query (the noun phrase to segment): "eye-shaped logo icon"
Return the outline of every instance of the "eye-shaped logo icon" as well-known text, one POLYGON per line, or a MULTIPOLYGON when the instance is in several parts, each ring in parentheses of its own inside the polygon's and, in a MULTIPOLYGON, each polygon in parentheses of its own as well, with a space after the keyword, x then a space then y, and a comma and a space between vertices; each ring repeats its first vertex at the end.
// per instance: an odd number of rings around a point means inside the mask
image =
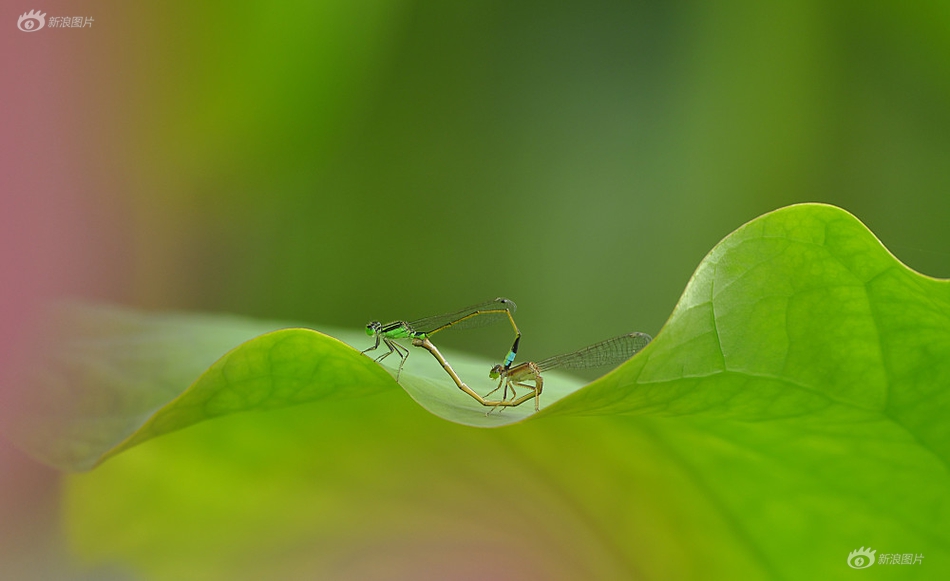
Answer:
POLYGON ((875 563, 875 556, 876 550, 873 550, 869 547, 866 549, 862 547, 858 550, 851 551, 848 557, 847 563, 851 568, 858 569, 863 569, 869 567, 875 563))
POLYGON ((29 12, 25 13, 19 17, 17 25, 20 30, 26 32, 33 32, 42 29, 45 25, 45 18, 46 14, 36 10, 32 10, 29 12))

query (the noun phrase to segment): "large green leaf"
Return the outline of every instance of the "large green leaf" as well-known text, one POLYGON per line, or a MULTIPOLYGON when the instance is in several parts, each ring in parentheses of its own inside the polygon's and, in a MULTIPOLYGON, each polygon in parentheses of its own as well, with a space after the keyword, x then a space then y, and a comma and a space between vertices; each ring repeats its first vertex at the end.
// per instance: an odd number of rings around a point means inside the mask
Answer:
MULTIPOLYGON (((59 431, 39 412, 29 424, 33 433, 58 433, 49 439, 19 437, 46 459, 75 469, 160 434, 218 415, 227 415, 126 451, 89 474, 70 477, 65 515, 76 551, 91 561, 119 561, 151 578, 287 578, 304 572, 316 578, 418 578, 474 575, 525 579, 718 578, 740 579, 939 578, 948 572, 950 516, 948 389, 950 382, 950 283, 924 277, 902 266, 855 217, 831 206, 799 205, 773 212, 742 227, 720 243, 698 267, 674 313, 652 344, 622 367, 585 387, 553 376, 545 385, 540 414, 520 408, 489 416, 448 381, 426 353, 414 348, 401 383, 432 415, 415 404, 369 359, 331 338, 303 329, 278 331, 246 342, 213 365, 177 398, 170 390, 134 428, 128 418, 111 438, 88 438, 101 421, 71 417, 72 430, 59 431), (850 551, 869 546, 884 554, 921 555, 919 564, 879 565, 858 573, 845 564, 850 551), (83 442, 83 453, 61 454, 70 435, 83 442), (514 423, 504 430, 480 430, 462 426, 514 423), (263 415, 229 412, 284 407, 263 415)), ((480 388, 491 362, 445 353, 464 378, 480 388)), ((92 381, 71 384, 84 394, 92 381)), ((144 390, 150 380, 144 371, 137 384, 144 390)))
MULTIPOLYGON (((230 316, 171 314, 152 315, 115 307, 72 304, 58 306, 52 313, 48 346, 21 394, 16 413, 9 416, 11 437, 40 460, 68 471, 89 469, 113 455, 158 436, 210 419, 232 413, 285 407, 318 400, 358 397, 394 387, 395 368, 384 369, 339 339, 366 349, 373 343, 362 331, 334 330, 328 334, 275 322, 261 322, 230 316)), ((493 414, 455 387, 435 359, 422 349, 413 349, 399 380, 411 397, 432 412, 450 420, 473 426, 498 426, 513 423, 535 411, 530 403, 493 414)), ((497 386, 488 380, 489 361, 447 351, 454 368, 484 394, 497 386)), ((584 384, 575 378, 553 373, 547 376, 542 400, 549 404, 584 384)), ((384 362, 396 366, 400 358, 394 354, 384 362)))

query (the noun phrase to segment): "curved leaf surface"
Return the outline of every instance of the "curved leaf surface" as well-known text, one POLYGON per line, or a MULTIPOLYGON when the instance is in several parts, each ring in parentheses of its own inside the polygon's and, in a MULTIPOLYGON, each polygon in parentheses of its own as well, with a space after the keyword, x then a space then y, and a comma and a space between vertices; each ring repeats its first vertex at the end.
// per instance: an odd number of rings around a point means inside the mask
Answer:
MULTIPOLYGON (((129 451, 94 472, 70 480, 67 515, 78 552, 93 560, 121 559, 156 578, 173 578, 187 570, 208 578, 250 578, 270 567, 314 571, 325 577, 369 578, 360 560, 340 560, 337 555, 374 553, 391 573, 432 574, 432 546, 448 550, 463 564, 470 554, 489 555, 502 573, 524 578, 653 578, 836 579, 854 575, 846 560, 850 551, 871 545, 881 556, 914 554, 921 562, 889 568, 888 575, 911 579, 938 578, 950 556, 950 427, 950 283, 917 274, 899 263, 860 222, 840 209, 810 203, 783 209, 751 221, 725 239, 702 261, 668 322, 644 352, 585 388, 554 378, 546 382, 541 413, 513 409, 491 416, 454 387, 425 353, 413 348, 401 383, 433 416, 404 398, 384 371, 354 350, 305 329, 282 331, 252 340, 209 369, 197 383, 149 416, 121 448, 204 418, 247 409, 265 409, 324 398, 340 400, 261 414, 232 414, 129 451), (334 362, 290 372, 306 352, 298 342, 334 351, 334 362), (121 523, 131 514, 145 524, 149 544, 123 542, 121 523), (504 430, 474 430, 459 425, 516 424, 504 430), (260 526, 279 532, 260 547, 260 526), (147 485, 155 502, 142 502, 135 492, 147 485), (322 368, 339 364, 342 370, 323 376, 322 368)), ((491 362, 445 353, 464 379, 474 384, 491 362)))

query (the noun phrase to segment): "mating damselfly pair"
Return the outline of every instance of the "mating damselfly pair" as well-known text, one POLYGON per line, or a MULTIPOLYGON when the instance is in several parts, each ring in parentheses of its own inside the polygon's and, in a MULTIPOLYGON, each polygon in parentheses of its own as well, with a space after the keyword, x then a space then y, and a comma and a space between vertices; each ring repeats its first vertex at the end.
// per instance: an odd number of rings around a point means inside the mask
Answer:
POLYGON ((509 299, 501 297, 442 315, 433 316, 411 321, 396 321, 385 324, 375 321, 366 325, 366 333, 375 338, 375 344, 362 352, 376 350, 382 342, 389 350, 375 359, 379 362, 395 352, 400 358, 396 376, 397 382, 409 353, 408 348, 395 341, 408 338, 413 346, 421 347, 430 352, 461 390, 483 405, 494 409, 517 406, 533 398, 535 403, 535 411, 539 410, 543 381, 542 373, 559 368, 574 369, 614 366, 626 361, 650 342, 652 337, 644 333, 636 332, 614 337, 573 352, 514 365, 522 335, 514 320, 513 314, 518 306, 509 299), (489 378, 499 380, 498 385, 484 396, 479 395, 463 381, 430 340, 431 336, 443 330, 481 327, 507 318, 515 333, 515 339, 504 359, 504 363, 493 366, 489 372, 489 378), (503 389, 501 399, 491 400, 486 398, 499 390, 503 389), (518 396, 515 386, 528 389, 528 393, 518 396))

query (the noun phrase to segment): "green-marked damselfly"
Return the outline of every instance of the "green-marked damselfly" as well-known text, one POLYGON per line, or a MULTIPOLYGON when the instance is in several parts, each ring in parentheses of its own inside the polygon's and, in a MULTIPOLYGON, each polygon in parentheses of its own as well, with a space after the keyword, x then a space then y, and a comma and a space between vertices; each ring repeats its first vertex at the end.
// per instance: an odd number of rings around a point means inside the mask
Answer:
POLYGON ((493 300, 471 306, 446 314, 428 317, 412 321, 396 321, 384 324, 374 320, 365 326, 367 335, 375 337, 375 344, 362 353, 377 349, 382 341, 390 350, 375 359, 380 362, 395 351, 401 359, 396 376, 397 382, 408 355, 409 349, 395 341, 401 339, 422 340, 442 330, 452 328, 472 328, 484 326, 508 318, 515 332, 515 340, 505 359, 503 369, 509 368, 516 356, 521 335, 512 315, 517 308, 515 303, 507 298, 500 297, 493 300))
POLYGON ((499 380, 498 386, 486 395, 485 398, 504 386, 502 401, 510 402, 509 407, 517 406, 531 398, 535 399, 535 411, 539 410, 539 399, 543 386, 542 373, 558 368, 577 369, 617 365, 627 360, 649 343, 653 339, 645 333, 636 332, 608 339, 573 352, 555 356, 535 362, 526 362, 516 366, 494 365, 489 374, 490 378, 499 380), (515 393, 515 386, 527 388, 532 391, 520 397, 515 393), (508 400, 508 388, 513 392, 508 400), (526 384, 533 381, 534 385, 526 384))

